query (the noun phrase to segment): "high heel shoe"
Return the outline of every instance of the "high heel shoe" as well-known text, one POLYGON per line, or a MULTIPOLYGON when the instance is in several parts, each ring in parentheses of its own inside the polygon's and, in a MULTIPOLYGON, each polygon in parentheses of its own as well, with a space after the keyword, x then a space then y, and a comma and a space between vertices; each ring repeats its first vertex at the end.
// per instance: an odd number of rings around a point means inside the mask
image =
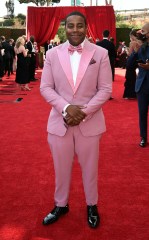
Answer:
POLYGON ((21 86, 20 89, 22 91, 26 90, 25 89, 24 86, 21 86))
POLYGON ((24 90, 29 91, 30 91, 32 90, 28 87, 24 87, 24 90))

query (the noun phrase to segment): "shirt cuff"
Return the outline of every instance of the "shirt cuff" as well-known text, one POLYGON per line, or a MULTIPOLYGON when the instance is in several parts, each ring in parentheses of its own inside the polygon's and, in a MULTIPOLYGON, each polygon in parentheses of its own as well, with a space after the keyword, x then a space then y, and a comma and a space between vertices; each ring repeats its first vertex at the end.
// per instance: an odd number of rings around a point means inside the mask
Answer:
POLYGON ((66 109, 70 104, 68 104, 63 108, 62 115, 64 118, 65 118, 67 114, 66 109))

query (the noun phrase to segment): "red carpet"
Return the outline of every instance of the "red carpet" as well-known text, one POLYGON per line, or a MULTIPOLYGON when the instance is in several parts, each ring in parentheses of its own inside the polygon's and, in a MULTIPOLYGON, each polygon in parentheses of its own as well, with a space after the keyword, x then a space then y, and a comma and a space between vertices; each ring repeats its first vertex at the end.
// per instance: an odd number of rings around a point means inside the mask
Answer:
MULTIPOLYGON (((104 107, 107 125, 107 131, 103 136, 100 149, 101 149, 99 169, 99 190, 100 194, 99 203, 99 209, 101 216, 101 227, 95 230, 88 227, 86 219, 86 207, 82 184, 80 168, 77 160, 74 165, 72 182, 69 205, 70 205, 70 212, 53 225, 47 226, 42 226, 42 218, 53 208, 54 174, 53 165, 47 142, 46 126, 49 113, 50 107, 39 94, 39 84, 41 80, 31 83, 31 92, 18 92, 14 83, 14 76, 0 83, 0 128, 1 128, 0 141, 0 240, 105 240, 149 240, 149 145, 143 149, 138 146, 139 140, 138 115, 137 100, 126 100, 122 99, 124 87, 123 88, 125 70, 116 69, 116 78, 113 84, 113 94, 114 100, 108 101, 104 107), (23 98, 20 102, 17 98, 23 98)), ((41 72, 37 71, 37 77, 40 77, 41 72)))

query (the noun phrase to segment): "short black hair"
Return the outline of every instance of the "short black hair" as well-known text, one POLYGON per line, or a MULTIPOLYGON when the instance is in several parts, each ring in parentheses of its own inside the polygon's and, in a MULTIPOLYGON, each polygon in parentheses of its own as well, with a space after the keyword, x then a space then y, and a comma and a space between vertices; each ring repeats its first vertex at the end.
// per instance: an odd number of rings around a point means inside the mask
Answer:
POLYGON ((104 30, 103 33, 104 38, 105 37, 109 37, 109 33, 110 34, 109 30, 104 30))
POLYGON ((87 25, 87 21, 86 18, 81 12, 77 11, 74 11, 70 13, 66 16, 65 21, 65 27, 66 25, 66 24, 68 17, 73 16, 79 16, 83 18, 84 19, 85 25, 87 25))

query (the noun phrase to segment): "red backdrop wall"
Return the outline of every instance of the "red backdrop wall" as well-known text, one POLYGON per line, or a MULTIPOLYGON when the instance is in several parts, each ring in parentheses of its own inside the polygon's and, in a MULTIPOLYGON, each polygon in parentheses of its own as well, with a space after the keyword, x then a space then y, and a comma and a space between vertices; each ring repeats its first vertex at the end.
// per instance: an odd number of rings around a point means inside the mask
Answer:
POLYGON ((27 35, 28 39, 32 34, 35 38, 35 41, 37 41, 38 45, 43 45, 46 41, 54 38, 56 34, 61 21, 65 19, 65 18, 70 12, 74 11, 78 11, 82 13, 86 16, 88 25, 88 37, 91 36, 95 42, 96 37, 97 38, 102 39, 102 34, 103 30, 108 29, 110 32, 110 36, 114 38, 116 41, 116 37, 115 16, 113 6, 103 6, 81 7, 77 6, 75 7, 28 7, 27 16, 27 35))

